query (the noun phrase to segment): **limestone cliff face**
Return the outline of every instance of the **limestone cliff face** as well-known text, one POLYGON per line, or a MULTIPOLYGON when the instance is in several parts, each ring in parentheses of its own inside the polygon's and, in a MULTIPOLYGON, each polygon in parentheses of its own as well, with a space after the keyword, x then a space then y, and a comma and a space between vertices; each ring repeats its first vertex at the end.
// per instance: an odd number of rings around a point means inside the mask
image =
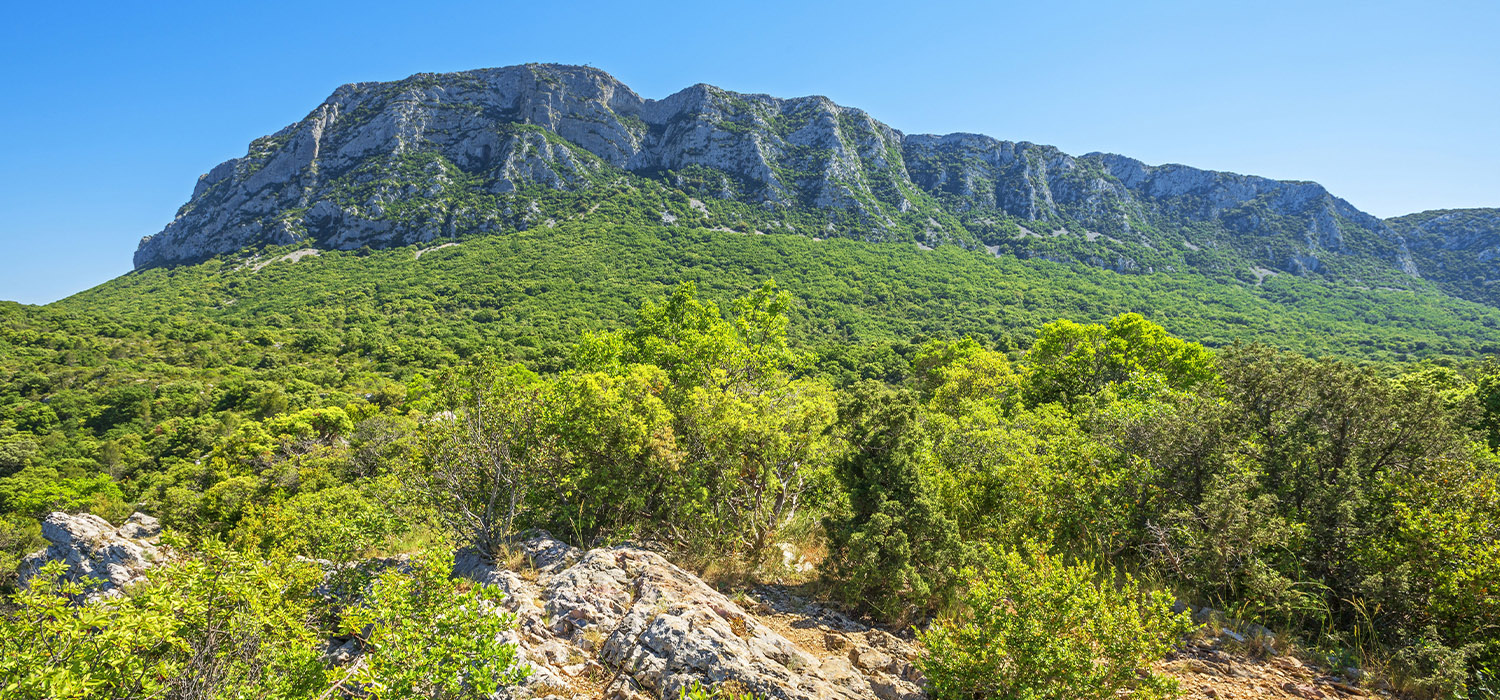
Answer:
POLYGON ((331 248, 396 245, 519 224, 524 212, 457 206, 443 196, 459 182, 489 194, 505 195, 538 188, 571 192, 604 185, 621 174, 678 171, 712 180, 711 193, 769 207, 847 210, 877 230, 891 227, 890 214, 911 208, 900 187, 909 186, 900 157, 900 134, 863 113, 817 97, 788 100, 732 93, 701 84, 659 101, 645 100, 607 74, 590 68, 530 65, 443 75, 421 75, 394 83, 344 85, 300 122, 251 144, 247 156, 223 163, 199 179, 191 200, 162 232, 144 239, 134 259, 138 268, 190 262, 252 246, 306 241, 331 248), (414 206, 427 216, 391 216, 391 211, 414 206))
POLYGON ((905 135, 862 112, 817 96, 791 99, 734 93, 701 83, 660 100, 644 99, 606 73, 586 66, 526 65, 342 86, 302 120, 251 144, 246 156, 219 165, 200 178, 190 200, 161 232, 143 239, 134 259, 137 268, 189 263, 251 247, 300 243, 330 249, 390 246, 555 224, 562 212, 587 211, 608 193, 654 191, 697 205, 704 217, 689 221, 663 210, 661 224, 747 227, 808 235, 939 243, 1100 265, 1124 272, 1199 268, 1217 271, 1254 266, 1303 274, 1379 274, 1409 280, 1420 272, 1403 234, 1312 183, 1280 181, 1173 165, 1157 166, 1110 154, 1069 155, 1051 147, 972 134, 905 135), (734 205, 708 208, 703 200, 734 205))
POLYGON ((1175 165, 1151 166, 1121 155, 1093 153, 1076 158, 1049 146, 1001 141, 976 134, 952 134, 944 136, 906 136, 903 144, 909 171, 920 188, 946 198, 960 211, 995 211, 1024 222, 1072 222, 1103 235, 1137 240, 1148 247, 1181 245, 1178 241, 1162 240, 1162 230, 1204 224, 1234 235, 1208 242, 1247 249, 1263 264, 1298 274, 1323 272, 1320 256, 1346 254, 1372 255, 1414 276, 1416 272, 1403 237, 1377 218, 1360 211, 1315 183, 1282 181, 1175 165))

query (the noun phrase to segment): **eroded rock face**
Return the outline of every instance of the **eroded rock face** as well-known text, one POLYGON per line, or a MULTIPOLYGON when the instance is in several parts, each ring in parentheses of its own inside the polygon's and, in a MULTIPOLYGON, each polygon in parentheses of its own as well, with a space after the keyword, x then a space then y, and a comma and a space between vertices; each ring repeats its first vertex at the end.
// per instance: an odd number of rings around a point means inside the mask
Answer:
POLYGON ((773 594, 772 605, 751 597, 744 600, 757 610, 749 610, 655 553, 624 545, 582 552, 542 535, 521 544, 533 564, 515 572, 488 563, 470 551, 456 558, 455 575, 499 586, 508 593, 504 606, 518 616, 517 628, 509 633, 522 658, 536 670, 521 693, 567 697, 602 691, 608 696, 674 698, 697 682, 709 686, 726 683, 772 698, 791 700, 880 698, 888 700, 921 698, 917 674, 909 663, 915 652, 905 641, 835 615, 820 623, 816 614, 777 613, 777 609, 790 609, 787 597, 773 594), (778 631, 774 624, 808 629, 806 649, 778 631), (840 640, 830 646, 827 634, 840 640))
POLYGON ((134 259, 137 268, 192 262, 251 246, 305 242, 336 249, 401 245, 472 232, 541 225, 512 194, 528 186, 573 192, 597 186, 626 172, 648 174, 706 168, 718 175, 717 193, 756 204, 839 209, 880 229, 912 205, 897 185, 907 180, 899 156, 900 133, 862 113, 817 96, 785 100, 763 95, 741 95, 705 85, 693 86, 662 100, 645 100, 605 72, 585 67, 534 64, 439 75, 424 74, 393 82, 343 85, 302 121, 252 143, 246 156, 219 165, 200 178, 190 200, 161 232, 143 239, 134 259), (453 202, 494 195, 493 208, 468 208, 453 202))
POLYGON ((118 528, 96 515, 53 512, 41 521, 42 535, 51 545, 24 558, 18 571, 19 583, 24 586, 48 561, 60 561, 68 566, 68 577, 74 580, 97 579, 98 583, 91 591, 91 595, 111 596, 120 594, 122 588, 144 578, 144 570, 160 559, 156 541, 162 529, 156 519, 137 512, 118 528))
MULTIPOLYGON (((189 263, 255 246, 294 244, 341 250, 420 243, 467 234, 510 231, 557 224, 555 212, 537 211, 537 190, 579 194, 588 202, 621 188, 674 187, 671 198, 729 198, 768 213, 767 231, 965 245, 976 250, 1000 245, 1022 257, 1057 255, 1030 236, 993 228, 998 217, 1035 226, 1035 238, 1089 231, 1089 253, 1073 259, 1126 272, 1147 271, 1182 254, 1181 227, 1207 235, 1196 244, 1235 249, 1267 268, 1279 268, 1292 256, 1372 255, 1399 273, 1415 276, 1418 268, 1402 234, 1313 183, 1282 181, 1174 165, 1152 166, 1122 156, 1098 153, 1074 157, 1053 147, 971 134, 906 135, 860 111, 817 96, 786 99, 695 85, 660 100, 644 99, 604 71, 588 67, 532 64, 342 86, 302 120, 251 144, 247 155, 219 165, 200 178, 189 200, 161 232, 143 239, 134 258, 137 268, 189 263)), ((649 219, 667 225, 727 226, 704 211, 703 217, 651 211, 649 219)))
POLYGON ((1500 208, 1427 211, 1390 219, 1386 222, 1406 238, 1413 257, 1413 274, 1418 273, 1456 295, 1493 305, 1500 304, 1500 208))

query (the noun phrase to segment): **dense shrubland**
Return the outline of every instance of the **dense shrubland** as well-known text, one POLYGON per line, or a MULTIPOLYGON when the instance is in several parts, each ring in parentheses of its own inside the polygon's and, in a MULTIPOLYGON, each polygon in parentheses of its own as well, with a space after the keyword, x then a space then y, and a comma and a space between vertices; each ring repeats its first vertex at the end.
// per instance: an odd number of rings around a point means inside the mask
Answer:
MULTIPOLYGON (((605 224, 608 204, 587 219, 524 231, 457 239, 460 245, 415 254, 412 247, 373 251, 327 251, 294 263, 272 262, 285 248, 208 261, 202 265, 137 271, 38 311, 48 330, 101 339, 73 352, 150 342, 161 346, 149 357, 176 365, 215 367, 276 361, 284 348, 397 376, 491 353, 541 370, 558 370, 581 332, 624 328, 644 301, 669 294, 679 281, 693 281, 704 294, 720 300, 742 296, 772 277, 797 296, 789 312, 791 334, 799 346, 817 349, 820 365, 851 371, 883 364, 868 346, 902 346, 924 338, 972 336, 999 348, 1027 347, 1037 327, 1058 318, 1097 323, 1137 310, 1172 333, 1214 347, 1254 341, 1311 355, 1336 354, 1358 359, 1397 360, 1472 356, 1500 352, 1500 310, 1450 297, 1418 281, 1413 291, 1279 275, 1248 283, 1227 273, 1124 275, 1087 266, 995 256, 950 245, 923 252, 906 245, 638 225, 605 224)), ((20 332, 7 341, 26 345, 51 339, 20 332)))
MULTIPOLYGON (((128 636, 127 623, 161 638, 125 638, 97 663, 154 678, 212 655, 233 678, 303 684, 283 697, 339 681, 308 665, 314 637, 362 620, 420 619, 462 592, 443 585, 431 555, 410 576, 387 575, 365 611, 320 608, 306 590, 317 581, 298 555, 343 563, 381 554, 475 544, 501 555, 508 535, 538 526, 583 546, 629 539, 659 541, 691 565, 734 566, 775 576, 785 542, 821 561, 816 585, 848 607, 896 623, 935 618, 928 669, 938 692, 983 678, 993 697, 1015 697, 1038 658, 1073 664, 1091 649, 1109 649, 1113 665, 1067 666, 1079 687, 1132 687, 1140 697, 1169 690, 1135 671, 1181 626, 1156 589, 1291 633, 1345 665, 1362 663, 1433 695, 1490 686, 1500 662, 1500 470, 1495 451, 1500 369, 1492 364, 1367 365, 1242 344, 1209 351, 1131 313, 1097 324, 1049 322, 1018 343, 1012 336, 828 346, 796 344, 788 335, 809 321, 787 294, 769 283, 722 309, 686 285, 644 306, 626 329, 583 328, 570 345, 529 356, 349 320, 328 327, 267 313, 259 327, 165 316, 132 329, 129 313, 110 322, 82 311, 0 309, 0 519, 5 567, 41 543, 35 519, 51 510, 87 510, 118 521, 137 507, 159 516, 191 557, 160 572, 129 604, 51 620, 89 645, 93 628, 128 636), (215 592, 237 623, 277 632, 253 650, 225 647, 169 601, 199 595, 204 565, 235 572, 215 592), (1088 617, 1091 643, 1051 646, 1002 611, 1023 598, 1057 614, 1047 624, 1088 617), (239 577, 277 580, 279 588, 253 591, 239 577)), ((445 620, 453 643, 424 649, 394 648, 362 680, 400 686, 414 654, 496 654, 458 641, 483 620, 445 620)), ((50 579, 18 597, 0 644, 35 639, 38 606, 55 605, 50 579)))
POLYGON ((352 606, 319 593, 325 571, 314 561, 290 556, 280 549, 240 551, 208 538, 152 572, 151 578, 124 597, 75 603, 87 587, 68 578, 61 562, 48 563, 38 577, 16 595, 0 626, 0 697, 33 699, 150 698, 331 698, 341 688, 361 688, 361 698, 473 698, 524 677, 528 670, 514 663, 514 648, 496 639, 514 618, 487 610, 500 594, 490 586, 461 590, 450 577, 452 557, 438 554, 416 557, 406 571, 393 567, 363 583, 367 594, 352 606), (325 668, 322 653, 326 637, 350 634, 366 653, 349 668, 325 668))

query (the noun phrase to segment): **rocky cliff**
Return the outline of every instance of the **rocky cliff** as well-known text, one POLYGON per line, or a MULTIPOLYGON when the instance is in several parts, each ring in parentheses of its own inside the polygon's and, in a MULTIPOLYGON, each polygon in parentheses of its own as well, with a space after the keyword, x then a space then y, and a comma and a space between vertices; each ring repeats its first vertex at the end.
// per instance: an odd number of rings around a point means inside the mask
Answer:
POLYGON ((1413 253, 1421 258, 1423 273, 1451 294, 1500 306, 1500 209, 1435 210, 1390 219, 1386 222, 1408 241, 1413 253))
POLYGON ((49 546, 24 558, 18 570, 18 585, 24 586, 39 573, 46 563, 54 561, 67 565, 67 578, 76 581, 91 581, 87 595, 107 597, 120 595, 127 586, 143 579, 145 570, 159 558, 157 539, 162 529, 156 519, 137 512, 118 528, 97 515, 53 512, 41 521, 41 532, 49 546))
POLYGON ((783 99, 696 85, 660 100, 642 98, 616 79, 594 68, 535 64, 342 86, 302 120, 251 144, 246 156, 220 164, 200 178, 189 201, 160 233, 144 238, 135 256, 136 268, 190 263, 252 247, 297 243, 328 249, 390 246, 584 220, 676 226, 688 225, 934 245, 948 243, 999 253, 1090 263, 1124 272, 1193 269, 1258 281, 1261 269, 1401 285, 1423 274, 1424 265, 1402 233, 1312 183, 1280 181, 1173 165, 1153 166, 1109 153, 1071 156, 1051 147, 968 134, 906 135, 862 112, 819 97, 783 99))
POLYGON ((732 93, 702 84, 660 100, 645 100, 602 71, 581 67, 529 65, 343 86, 303 120, 252 144, 247 156, 223 163, 199 179, 191 200, 162 232, 144 239, 135 257, 137 268, 190 262, 252 246, 305 241, 332 248, 395 245, 538 224, 561 192, 600 195, 611 188, 644 186, 643 176, 662 176, 682 188, 767 209, 827 210, 829 219, 844 219, 869 228, 877 238, 914 206, 900 155, 900 134, 862 113, 816 97, 788 100, 732 93))

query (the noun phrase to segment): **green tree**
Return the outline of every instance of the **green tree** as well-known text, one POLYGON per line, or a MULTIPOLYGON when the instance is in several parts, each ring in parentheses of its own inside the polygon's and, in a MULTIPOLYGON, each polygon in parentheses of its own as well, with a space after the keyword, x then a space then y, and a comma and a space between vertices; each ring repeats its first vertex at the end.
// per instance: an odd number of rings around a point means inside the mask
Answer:
POLYGON ((761 382, 759 386, 734 385, 726 389, 703 387, 694 390, 683 410, 682 440, 687 457, 708 489, 709 501, 717 522, 724 523, 729 532, 719 537, 730 540, 733 548, 745 548, 754 554, 763 553, 777 531, 796 516, 812 483, 828 479, 830 466, 841 450, 833 434, 838 407, 832 391, 818 381, 783 379, 777 383, 761 382))
POLYGON ((871 381, 856 385, 840 409, 840 423, 849 431, 850 453, 834 467, 849 499, 850 513, 824 521, 830 550, 822 570, 842 599, 887 618, 901 618, 932 609, 949 598, 957 583, 958 571, 969 559, 953 519, 943 512, 925 484, 919 461, 924 449, 916 397, 908 393, 895 393, 871 381))
POLYGON ((548 417, 547 383, 520 367, 498 368, 482 364, 454 373, 443 389, 442 404, 450 410, 431 417, 424 427, 423 446, 427 460, 407 474, 429 508, 429 513, 460 539, 490 553, 498 551, 514 531, 517 519, 528 502, 527 495, 548 473, 559 468, 562 451, 548 417))
POLYGON ((1158 385, 1179 389, 1188 389, 1215 376, 1213 355, 1201 345, 1184 341, 1167 334, 1163 328, 1134 313, 1118 316, 1104 325, 1082 325, 1061 319, 1043 326, 1028 356, 1030 399, 1033 403, 1057 401, 1069 404, 1096 396, 1113 385, 1129 392, 1131 385, 1142 385, 1136 391, 1149 392, 1158 385))

